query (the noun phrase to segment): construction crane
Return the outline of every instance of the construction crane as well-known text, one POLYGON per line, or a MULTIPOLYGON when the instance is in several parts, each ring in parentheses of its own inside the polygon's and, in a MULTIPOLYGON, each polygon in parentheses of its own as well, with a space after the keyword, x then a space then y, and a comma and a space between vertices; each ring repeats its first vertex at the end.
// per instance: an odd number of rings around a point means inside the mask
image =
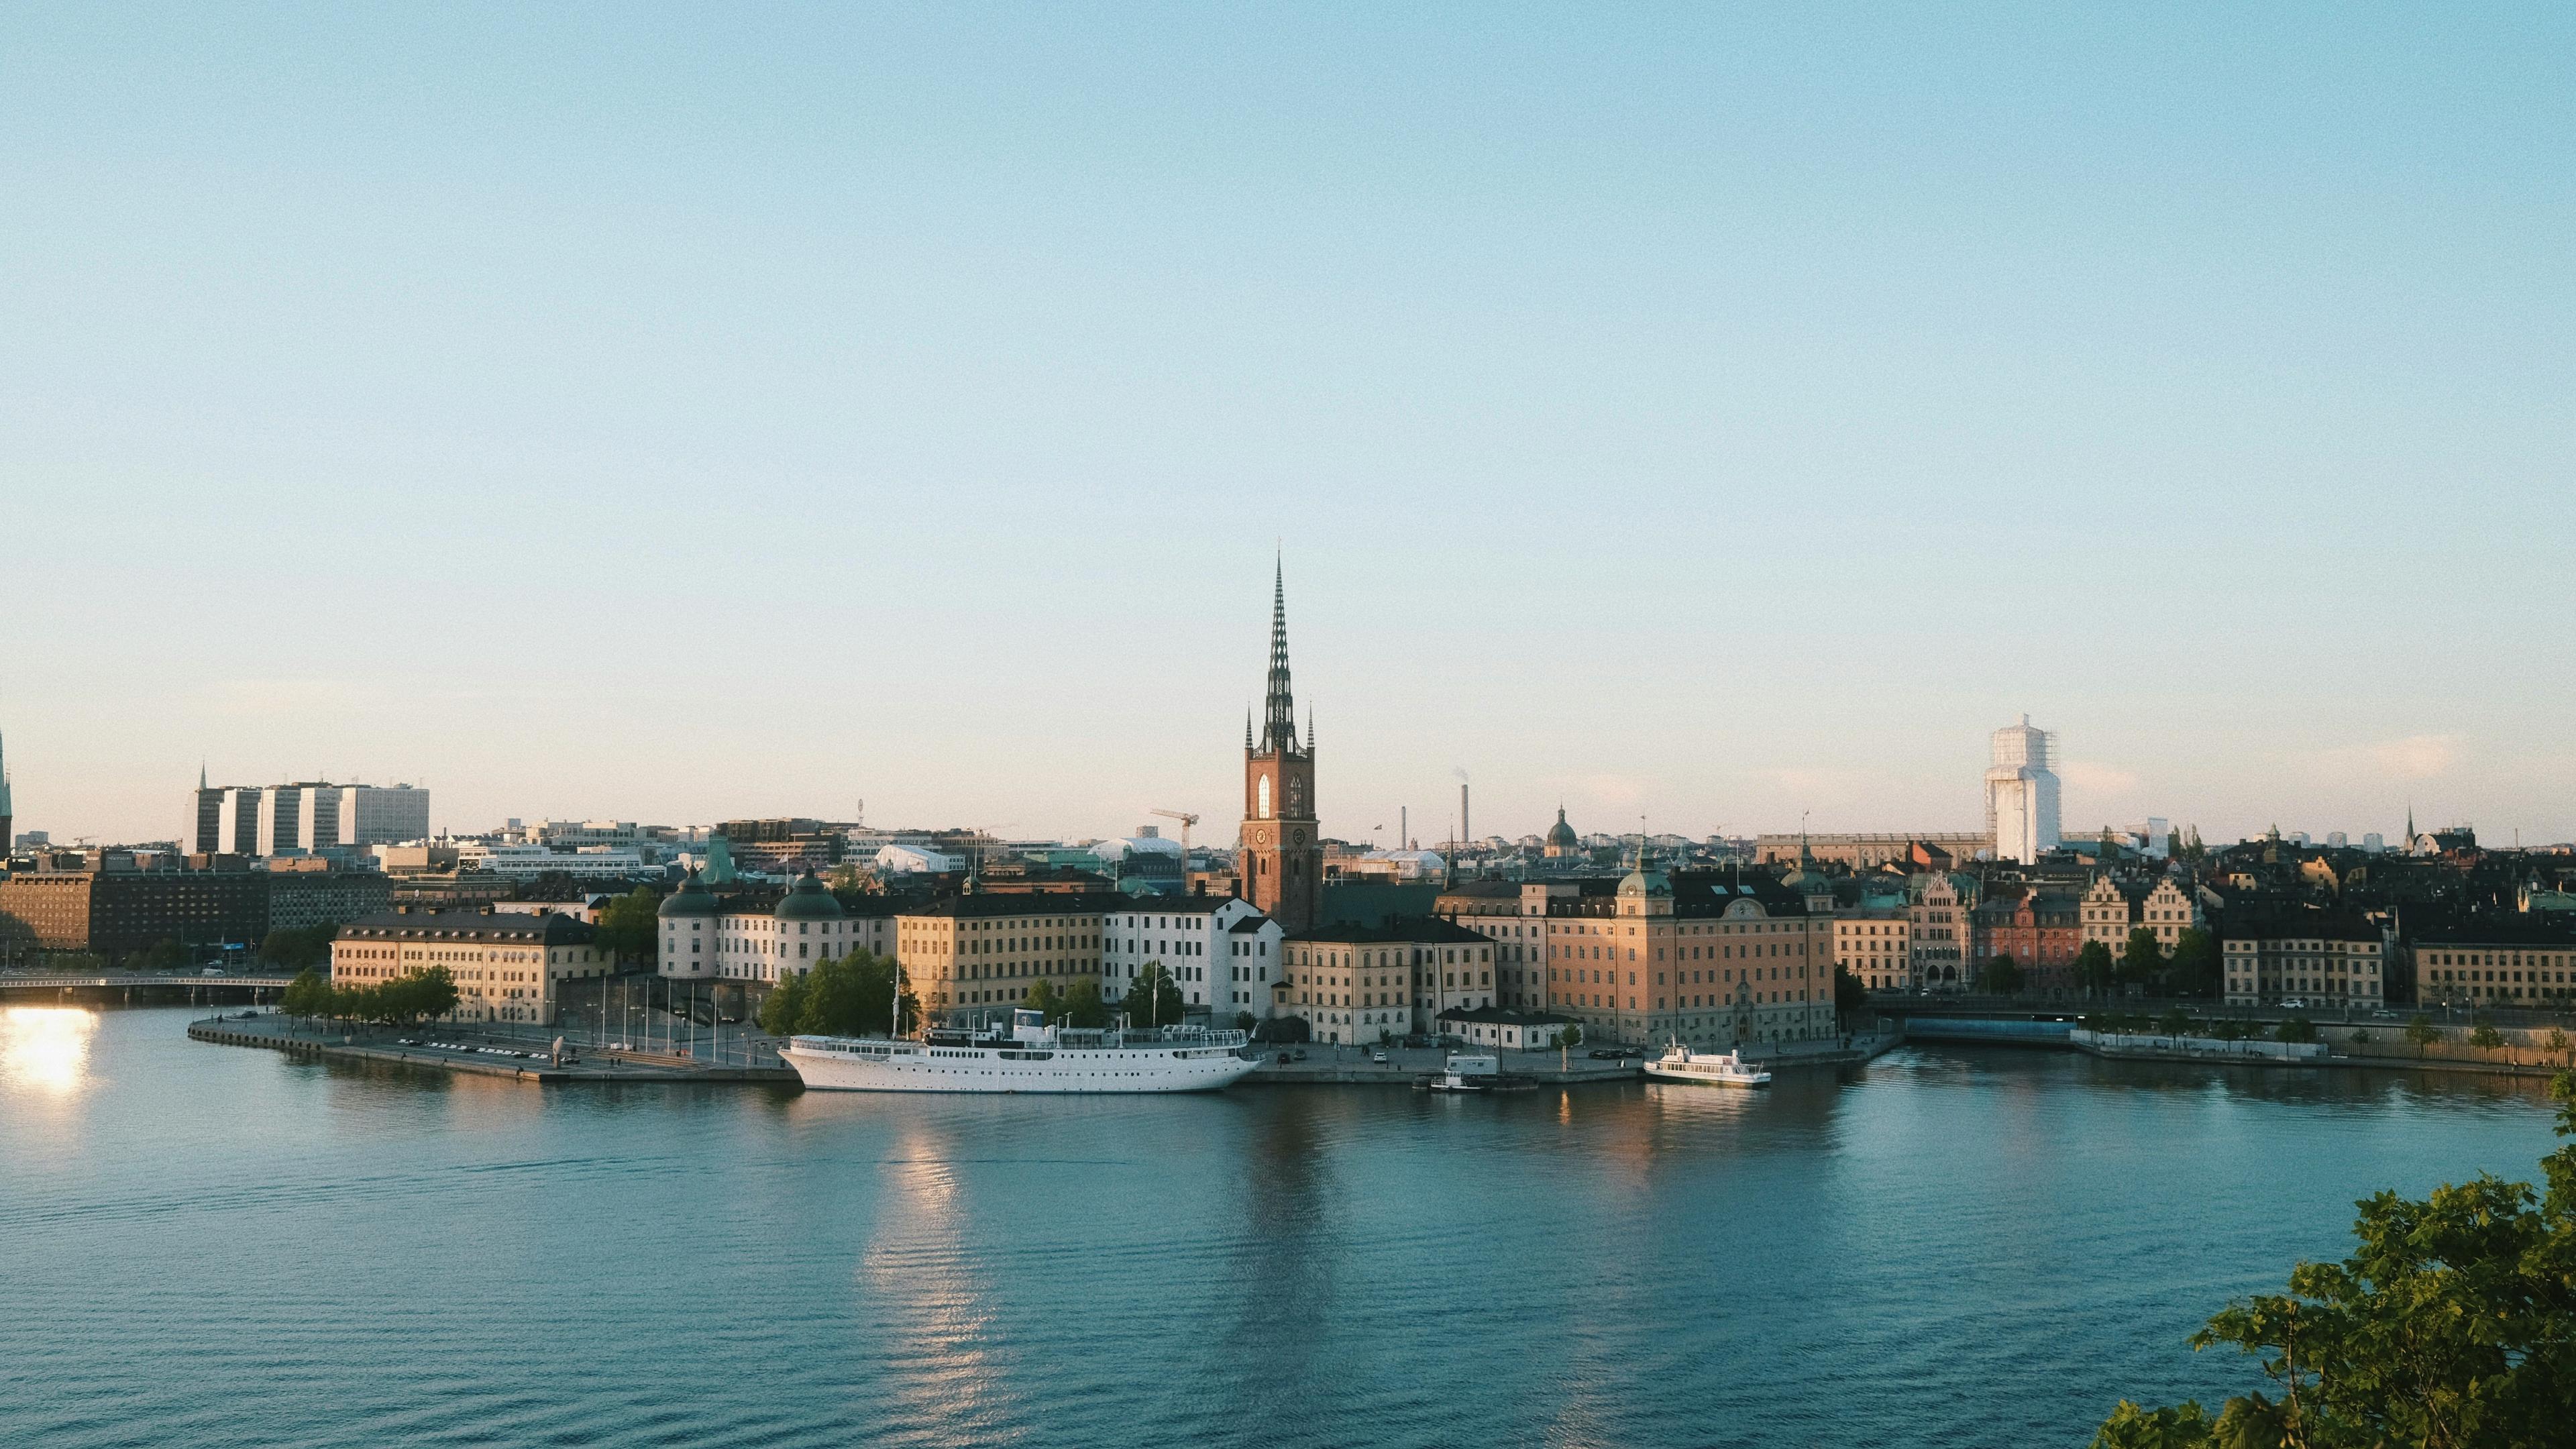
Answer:
POLYGON ((1179 821, 1181 825, 1182 860, 1181 858, 1183 889, 1185 893, 1188 889, 1189 853, 1190 830, 1198 823, 1201 818, 1198 814, 1164 809, 1151 809, 1150 814, 1179 821))

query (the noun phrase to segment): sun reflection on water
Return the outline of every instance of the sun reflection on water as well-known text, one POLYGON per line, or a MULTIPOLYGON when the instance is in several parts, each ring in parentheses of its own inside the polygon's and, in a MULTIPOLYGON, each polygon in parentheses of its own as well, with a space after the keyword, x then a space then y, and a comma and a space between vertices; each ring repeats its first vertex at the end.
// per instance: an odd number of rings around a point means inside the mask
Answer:
POLYGON ((54 1094, 68 1094, 82 1083, 92 1037, 99 1023, 96 1014, 86 1009, 55 1007, 10 1007, 0 1010, 0 1084, 28 1087, 54 1094))

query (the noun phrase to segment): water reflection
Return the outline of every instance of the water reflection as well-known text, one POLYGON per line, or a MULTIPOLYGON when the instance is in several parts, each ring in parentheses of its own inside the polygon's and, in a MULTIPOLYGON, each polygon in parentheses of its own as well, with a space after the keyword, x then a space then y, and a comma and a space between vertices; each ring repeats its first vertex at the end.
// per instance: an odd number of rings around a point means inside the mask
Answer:
POLYGON ((878 1215, 857 1269, 864 1314, 884 1326, 891 1354, 882 1391, 895 1423, 986 1430, 1015 1406, 1005 1376, 992 1360, 995 1313, 979 1256, 971 1250, 967 1206, 956 1165, 958 1145, 943 1123, 925 1113, 899 1122, 889 1160, 883 1164, 878 1215))
POLYGON ((65 1007, 10 1007, 0 1010, 0 1084, 34 1089, 55 1096, 70 1095, 86 1078, 90 1045, 98 1024, 97 1015, 88 1009, 65 1007))

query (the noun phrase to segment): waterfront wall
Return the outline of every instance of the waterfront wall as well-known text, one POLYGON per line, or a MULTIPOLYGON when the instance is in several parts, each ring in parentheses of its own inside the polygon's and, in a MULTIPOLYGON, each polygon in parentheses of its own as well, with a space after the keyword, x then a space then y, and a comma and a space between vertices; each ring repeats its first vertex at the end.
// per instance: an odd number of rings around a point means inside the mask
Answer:
POLYGON ((1904 1039, 1916 1041, 1983 1041, 2050 1046, 2066 1046, 2073 1027, 2072 1022, 2010 1018, 1973 1018, 1919 1017, 1906 1020, 1903 1029, 1904 1039))
POLYGON ((2069 1040, 2076 1048, 2107 1056, 2144 1056, 2300 1063, 2320 1061, 2329 1053, 2325 1042, 2293 1043, 2264 1040, 2228 1041, 2209 1037, 2097 1032, 2078 1028, 2069 1033, 2069 1040))

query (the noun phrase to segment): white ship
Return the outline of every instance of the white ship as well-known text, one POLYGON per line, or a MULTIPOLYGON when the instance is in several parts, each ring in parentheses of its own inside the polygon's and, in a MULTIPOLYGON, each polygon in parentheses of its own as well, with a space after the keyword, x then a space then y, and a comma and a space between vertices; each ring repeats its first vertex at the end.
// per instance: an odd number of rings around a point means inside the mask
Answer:
POLYGON ((1248 1036, 1240 1031, 1142 1031, 1049 1027, 1040 1011, 1015 1008, 1009 1031, 932 1031, 921 1041, 799 1035, 780 1048, 780 1055, 811 1089, 864 1091, 1002 1093, 1138 1093, 1220 1090, 1255 1070, 1259 1062, 1242 1054, 1248 1036))
POLYGON ((1674 1040, 1662 1057, 1646 1060, 1641 1068, 1646 1075, 1662 1079, 1732 1087, 1758 1087, 1768 1085, 1772 1079, 1771 1073, 1756 1064, 1744 1061, 1737 1050, 1719 1054, 1694 1052, 1684 1044, 1674 1040))

